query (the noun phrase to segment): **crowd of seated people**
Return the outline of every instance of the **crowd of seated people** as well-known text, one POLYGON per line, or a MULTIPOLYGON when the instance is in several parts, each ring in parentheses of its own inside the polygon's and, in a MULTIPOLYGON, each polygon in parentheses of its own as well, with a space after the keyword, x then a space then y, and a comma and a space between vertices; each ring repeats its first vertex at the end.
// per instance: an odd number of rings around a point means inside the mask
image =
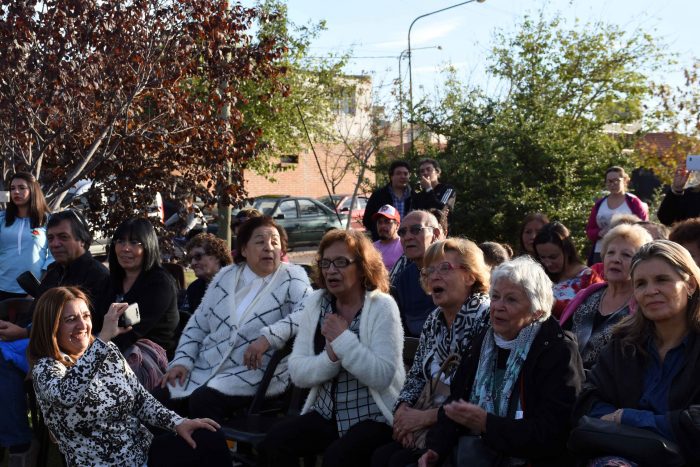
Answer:
POLYGON ((260 466, 296 466, 316 457, 325 466, 351 465, 642 466, 647 461, 624 449, 571 447, 583 417, 592 417, 613 427, 640 429, 676 450, 687 466, 700 464, 700 376, 694 363, 700 358, 700 219, 678 221, 669 232, 648 220, 647 207, 626 192, 626 172, 615 166, 605 174, 611 195, 597 202, 589 221, 589 234, 596 233, 591 257, 601 263, 584 265, 568 228, 538 212, 524 217, 515 258, 509 245, 493 241, 476 244, 464 238, 446 236, 446 227, 430 211, 414 210, 402 217, 380 214, 372 219, 395 229, 403 253, 390 272, 381 253, 363 232, 339 230, 328 232, 321 241, 309 276, 303 267, 283 260, 287 250, 286 232, 269 216, 249 216, 237 223, 236 251, 209 233, 194 236, 186 248, 196 279, 188 292, 189 322, 180 326, 176 284, 161 264, 157 234, 149 219, 134 218, 120 224, 111 240, 107 270, 89 256, 90 237, 83 220, 68 210, 47 221, 48 249, 56 263, 47 267, 30 323, 0 323, 0 369, 14 377, 1 381, 0 444, 10 448, 11 465, 32 465, 33 446, 24 415, 22 379, 29 373, 44 421, 68 465, 232 465, 221 426, 243 415, 253 400, 274 353, 293 341, 291 355, 278 362, 264 397, 284 403, 291 385, 309 390, 299 414, 273 424, 254 451, 260 466), (24 340, 29 362, 10 360, 4 344, 24 340), (133 302, 139 304, 140 322, 132 326, 120 325, 119 318, 133 302), (406 367, 403 343, 417 341, 416 351, 406 367))

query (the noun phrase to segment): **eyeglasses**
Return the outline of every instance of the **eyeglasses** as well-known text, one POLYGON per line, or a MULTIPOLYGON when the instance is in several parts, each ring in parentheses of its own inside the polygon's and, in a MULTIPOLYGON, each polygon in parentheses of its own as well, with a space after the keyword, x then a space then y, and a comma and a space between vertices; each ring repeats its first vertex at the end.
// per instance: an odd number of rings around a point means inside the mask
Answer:
POLYGON ((317 262, 318 267, 321 269, 329 269, 331 265, 335 266, 338 269, 343 269, 347 267, 351 264, 357 262, 356 260, 351 260, 345 257, 339 257, 332 260, 328 259, 322 259, 317 262))
POLYGON ((139 241, 134 240, 120 239, 116 239, 114 242, 115 245, 122 247, 128 246, 132 248, 143 247, 143 243, 139 241))
POLYGON ((459 269, 468 270, 465 266, 460 264, 454 265, 449 262, 445 261, 440 263, 436 266, 433 266, 422 268, 420 273, 422 277, 427 279, 429 277, 436 271, 440 276, 444 276, 454 269, 459 269))
POLYGON ((427 229, 432 229, 435 227, 427 226, 413 225, 409 227, 403 227, 399 228, 397 232, 400 237, 401 237, 405 236, 407 232, 409 232, 413 235, 418 235, 422 230, 427 229))

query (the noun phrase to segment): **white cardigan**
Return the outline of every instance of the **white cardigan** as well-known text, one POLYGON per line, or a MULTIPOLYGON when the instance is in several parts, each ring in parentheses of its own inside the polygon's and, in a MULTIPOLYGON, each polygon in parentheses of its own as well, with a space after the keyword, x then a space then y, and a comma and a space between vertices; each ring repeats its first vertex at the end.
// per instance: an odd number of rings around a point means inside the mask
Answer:
MULTIPOLYGON (((290 314, 311 290, 307 274, 301 266, 283 263, 246 309, 238 322, 233 322, 233 316, 237 306, 235 290, 245 264, 233 265, 222 268, 212 280, 207 289, 200 305, 190 319, 182 334, 173 360, 168 366, 182 365, 189 370, 188 378, 183 386, 168 386, 172 398, 188 397, 195 389, 205 385, 226 395, 245 396, 254 395, 263 376, 264 370, 274 350, 270 349, 264 356, 262 369, 250 370, 243 364, 243 357, 246 347, 260 336, 260 329, 276 322, 290 314)), ((288 385, 287 363, 283 360, 278 366, 267 393, 273 395, 281 394, 288 385)))
POLYGON ((357 378, 360 382, 368 387, 375 402, 389 424, 393 423, 392 408, 404 383, 405 373, 402 359, 403 343, 403 332, 398 308, 394 300, 390 295, 376 291, 366 292, 365 299, 360 320, 359 339, 351 330, 346 330, 332 342, 332 348, 339 360, 333 363, 325 351, 317 355, 314 351, 314 339, 321 310, 321 298, 326 290, 317 290, 305 299, 299 310, 298 320, 299 326, 297 335, 289 361, 289 370, 293 383, 298 386, 312 388, 301 413, 307 413, 317 400, 320 386, 333 378, 339 373, 341 366, 357 378))

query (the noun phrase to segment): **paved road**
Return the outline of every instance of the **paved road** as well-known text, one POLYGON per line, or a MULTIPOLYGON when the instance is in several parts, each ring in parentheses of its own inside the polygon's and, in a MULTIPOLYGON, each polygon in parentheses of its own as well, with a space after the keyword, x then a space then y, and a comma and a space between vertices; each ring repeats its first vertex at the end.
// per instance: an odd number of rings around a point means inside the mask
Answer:
POLYGON ((288 256, 291 262, 299 264, 312 264, 315 255, 317 250, 316 246, 311 247, 298 247, 293 250, 288 252, 288 256))

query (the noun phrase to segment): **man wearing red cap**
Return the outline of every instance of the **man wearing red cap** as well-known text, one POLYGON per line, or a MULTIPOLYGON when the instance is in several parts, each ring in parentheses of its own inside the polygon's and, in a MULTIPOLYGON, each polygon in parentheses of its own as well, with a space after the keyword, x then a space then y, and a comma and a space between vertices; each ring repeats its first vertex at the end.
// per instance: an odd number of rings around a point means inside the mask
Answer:
POLYGON ((387 204, 382 206, 377 213, 372 216, 372 220, 376 223, 376 229, 379 239, 374 244, 375 248, 381 253, 385 267, 390 271, 398 259, 403 253, 403 251, 397 231, 401 220, 398 210, 392 206, 387 204))

